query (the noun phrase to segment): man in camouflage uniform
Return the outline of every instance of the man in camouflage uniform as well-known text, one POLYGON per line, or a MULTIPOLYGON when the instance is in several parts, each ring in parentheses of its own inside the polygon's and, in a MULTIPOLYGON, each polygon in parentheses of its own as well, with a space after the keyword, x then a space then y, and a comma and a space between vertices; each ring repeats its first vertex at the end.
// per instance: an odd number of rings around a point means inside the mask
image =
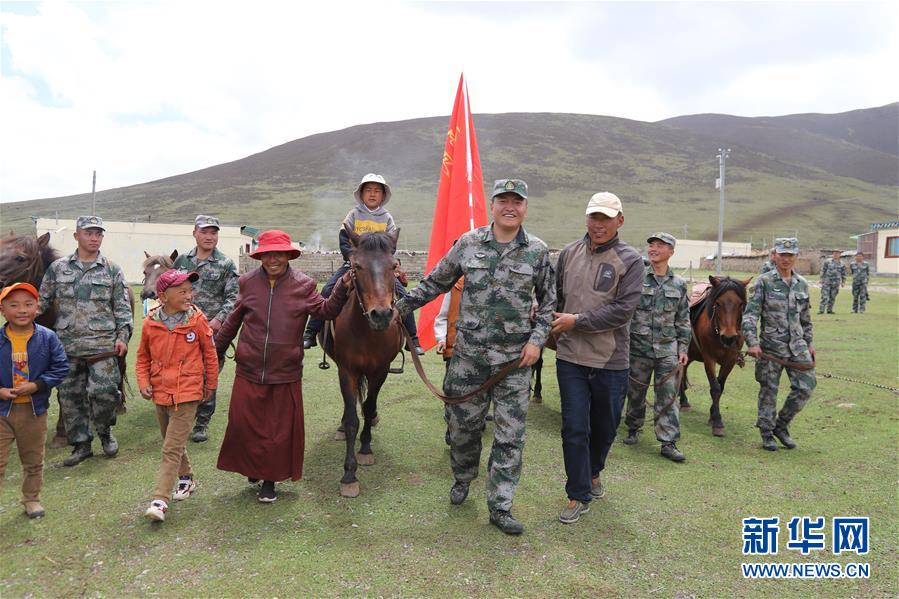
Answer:
POLYGON ((867 300, 867 289, 870 270, 869 264, 864 259, 864 253, 858 252, 854 258, 854 262, 850 265, 851 273, 853 278, 852 289, 853 302, 852 307, 852 312, 864 313, 867 300))
POLYGON ((104 453, 110 457, 117 454, 118 444, 111 430, 116 421, 115 410, 119 399, 118 388, 121 381, 117 356, 125 356, 132 331, 132 310, 126 282, 122 270, 99 252, 105 230, 102 219, 96 216, 82 216, 77 219, 74 237, 79 245, 76 252, 53 262, 46 271, 40 289, 40 311, 44 312, 53 304, 57 313, 55 329, 67 353, 70 363, 69 374, 58 389, 69 444, 74 446, 72 454, 62 462, 66 466, 73 466, 92 456, 91 421, 100 439, 104 453), (112 352, 116 354, 94 361, 94 356, 112 352))
MULTIPOLYGON (((199 279, 193 283, 193 303, 199 307, 208 320, 214 334, 220 329, 225 319, 234 307, 238 293, 238 272, 233 260, 223 254, 217 247, 220 226, 218 218, 205 215, 198 215, 195 220, 193 235, 196 241, 196 246, 186 254, 179 255, 175 260, 174 268, 199 274, 199 279)), ((195 442, 202 442, 208 440, 208 425, 216 407, 216 394, 213 390, 208 401, 200 404, 197 410, 196 422, 190 438, 195 442)))
POLYGON ((675 249, 676 240, 671 234, 660 232, 649 237, 647 251, 651 264, 644 275, 640 300, 630 324, 630 375, 626 421, 629 432, 624 444, 634 445, 644 422, 647 390, 654 372, 654 409, 656 438, 661 444, 661 455, 675 462, 682 462, 686 458, 675 446, 680 436, 679 419, 678 384, 681 378, 673 372, 680 366, 686 366, 691 335, 687 285, 683 279, 671 272, 668 263, 675 249))
POLYGON ((845 283, 846 275, 846 267, 842 262, 840 258, 840 251, 833 251, 832 257, 823 262, 820 275, 821 289, 821 296, 818 314, 823 314, 826 308, 827 313, 832 314, 835 300, 840 288, 845 283))
POLYGON ((776 249, 772 248, 769 253, 769 257, 763 264, 760 270, 760 274, 765 274, 765 273, 776 269, 774 262, 775 250, 776 249))
POLYGON ((757 426, 761 431, 763 449, 774 451, 778 448, 774 436, 789 450, 796 446, 787 428, 794 417, 804 406, 816 385, 815 369, 801 370, 788 367, 762 357, 763 353, 793 364, 814 364, 815 351, 812 345, 812 327, 808 284, 804 278, 792 270, 799 245, 794 237, 777 239, 775 260, 777 269, 760 276, 754 286, 752 295, 744 312, 742 329, 748 348, 747 353, 756 359, 756 379, 760 385, 757 426), (776 414, 777 396, 781 373, 785 368, 790 381, 790 392, 779 414, 776 414), (762 335, 758 334, 760 320, 762 335))
POLYGON ((456 397, 475 390, 510 361, 517 360, 520 366, 490 389, 461 404, 445 406, 451 445, 451 465, 455 479, 450 495, 451 504, 460 505, 467 496, 470 483, 477 475, 481 451, 481 436, 489 403, 494 405, 494 434, 485 486, 491 523, 507 534, 520 534, 524 528, 511 514, 512 500, 520 478, 532 363, 536 363, 549 332, 551 314, 555 304, 554 273, 546 244, 525 231, 521 224, 527 212, 527 185, 516 178, 495 181, 491 205, 493 224, 465 233, 420 285, 396 304, 402 316, 449 291, 460 277, 465 276, 456 328, 455 344, 444 382, 444 393, 456 397), (534 296, 538 304, 533 322, 530 315, 534 296))

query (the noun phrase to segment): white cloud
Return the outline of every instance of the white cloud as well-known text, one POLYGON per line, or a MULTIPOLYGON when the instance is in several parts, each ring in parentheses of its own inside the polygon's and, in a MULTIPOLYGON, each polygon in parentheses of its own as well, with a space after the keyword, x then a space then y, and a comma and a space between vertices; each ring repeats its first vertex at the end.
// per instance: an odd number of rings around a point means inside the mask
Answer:
MULTIPOLYGON (((669 73, 672 63, 682 58, 684 73, 695 76, 701 51, 687 30, 668 37, 647 32, 637 4, 635 17, 617 15, 617 4, 526 5, 488 4, 142 2, 73 4, 41 3, 35 16, 0 12, 4 72, 0 78, 2 144, 0 148, 0 202, 89 191, 91 170, 97 169, 100 189, 134 184, 233 160, 306 135, 364 123, 449 114, 460 70, 466 70, 475 112, 551 111, 602 114, 646 120, 703 111, 749 114, 842 110, 889 102, 899 96, 887 63, 895 59, 894 46, 873 43, 862 61, 858 50, 849 58, 830 48, 816 60, 812 51, 793 63, 747 62, 713 72, 717 84, 697 92, 692 85, 674 86, 680 75, 669 73), (852 73, 844 86, 827 75, 836 68, 852 73)), ((720 11, 696 22, 706 32, 737 18, 720 11)), ((690 22, 690 11, 702 16, 708 5, 683 5, 677 10, 679 23, 690 22)), ((664 27, 666 19, 657 16, 656 28, 664 27)), ((646 16, 658 5, 646 4, 646 16)))

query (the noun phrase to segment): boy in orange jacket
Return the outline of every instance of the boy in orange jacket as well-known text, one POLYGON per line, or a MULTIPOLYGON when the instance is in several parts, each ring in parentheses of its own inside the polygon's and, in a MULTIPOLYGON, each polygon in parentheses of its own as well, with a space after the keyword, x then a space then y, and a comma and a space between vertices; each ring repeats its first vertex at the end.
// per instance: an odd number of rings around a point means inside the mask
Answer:
POLYGON ((157 278, 156 291, 161 305, 150 312, 144 320, 136 364, 137 379, 141 395, 146 399, 154 401, 163 439, 162 460, 152 500, 145 514, 150 520, 165 521, 170 496, 176 500, 186 499, 197 488, 186 448, 199 402, 206 401, 217 386, 218 364, 211 328, 201 310, 192 304, 192 284, 199 274, 170 269, 157 278), (177 478, 177 488, 171 492, 177 478))

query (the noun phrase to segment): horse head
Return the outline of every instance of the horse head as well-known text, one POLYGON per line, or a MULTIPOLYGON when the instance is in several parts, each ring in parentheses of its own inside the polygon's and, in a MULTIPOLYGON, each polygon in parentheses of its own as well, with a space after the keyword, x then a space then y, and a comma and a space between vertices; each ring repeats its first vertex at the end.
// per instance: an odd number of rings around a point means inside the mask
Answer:
POLYGON ((40 236, 24 235, 20 236, 12 234, 0 240, 0 287, 9 285, 16 282, 27 282, 39 288, 45 271, 49 264, 58 257, 55 251, 49 246, 50 234, 46 233, 40 236))
POLYGON ((141 300, 156 298, 156 282, 159 276, 167 270, 173 267, 174 261, 178 256, 177 250, 174 250, 170 256, 160 255, 155 255, 151 256, 148 252, 144 251, 146 258, 142 266, 144 276, 142 285, 141 300))
POLYGON ((355 283, 355 292, 362 311, 373 330, 383 331, 390 325, 394 314, 394 291, 398 262, 394 255, 399 234, 399 228, 392 233, 368 233, 360 235, 351 230, 348 226, 343 225, 352 245, 351 268, 355 283))
POLYGON ((712 286, 712 291, 707 304, 711 323, 722 344, 726 347, 733 347, 738 341, 742 343, 741 329, 743 312, 747 299, 747 294, 746 290, 751 278, 742 281, 728 277, 709 276, 709 280, 712 286))

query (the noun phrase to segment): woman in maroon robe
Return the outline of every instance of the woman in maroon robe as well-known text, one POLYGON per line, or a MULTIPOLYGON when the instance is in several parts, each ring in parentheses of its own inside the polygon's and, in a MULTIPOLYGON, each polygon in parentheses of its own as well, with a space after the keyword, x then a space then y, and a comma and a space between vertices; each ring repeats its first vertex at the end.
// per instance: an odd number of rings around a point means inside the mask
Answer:
POLYGON ((299 480, 302 474, 304 447, 304 425, 301 380, 304 353, 302 339, 308 314, 324 320, 336 318, 347 299, 349 276, 338 282, 328 300, 321 296, 313 279, 289 266, 289 260, 298 257, 301 251, 292 246, 289 235, 281 231, 274 230, 261 233, 258 248, 249 256, 262 262, 260 267, 240 277, 237 303, 214 339, 220 359, 240 328, 241 332, 235 354, 236 374, 232 389, 227 428, 216 466, 222 470, 240 473, 253 483, 263 480, 258 500, 267 504, 276 500, 275 482, 288 479, 299 480))

